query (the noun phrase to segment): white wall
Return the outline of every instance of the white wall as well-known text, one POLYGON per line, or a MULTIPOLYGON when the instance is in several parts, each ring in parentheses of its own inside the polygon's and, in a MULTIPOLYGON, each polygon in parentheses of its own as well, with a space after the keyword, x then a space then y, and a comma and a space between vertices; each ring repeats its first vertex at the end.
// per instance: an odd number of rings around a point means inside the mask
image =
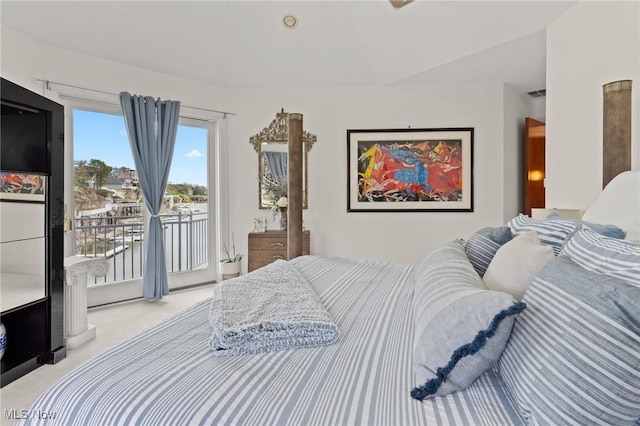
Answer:
POLYGON ((504 203, 503 221, 506 222, 524 210, 524 194, 523 190, 524 184, 524 125, 526 117, 532 117, 536 112, 532 98, 515 90, 510 85, 504 85, 504 174, 504 199, 510 201, 504 203))
POLYGON ((309 154, 309 208, 304 214, 305 226, 312 231, 312 253, 322 255, 338 255, 413 263, 420 261, 424 255, 445 241, 457 238, 465 238, 480 227, 502 225, 507 213, 517 210, 517 200, 510 195, 517 191, 512 185, 505 189, 504 183, 515 180, 513 162, 516 119, 515 114, 504 115, 504 110, 512 105, 513 94, 506 96, 503 85, 463 85, 393 88, 377 87, 351 87, 320 89, 233 90, 213 87, 149 71, 43 46, 2 27, 2 76, 26 87, 58 100, 52 92, 44 91, 34 79, 41 78, 114 92, 125 90, 135 93, 180 100, 185 104, 232 111, 239 115, 228 119, 228 178, 230 231, 235 233, 237 248, 246 254, 247 234, 253 227, 253 218, 269 216, 268 212, 257 209, 257 156, 248 139, 270 123, 280 109, 304 114, 304 129, 317 135, 318 141, 309 154), (346 213, 347 164, 346 129, 407 128, 447 127, 474 127, 474 213, 346 213), (509 138, 509 147, 505 148, 505 137, 509 138))
MULTIPOLYGON (((466 238, 479 227, 503 224, 505 211, 517 211, 517 197, 505 199, 504 181, 515 181, 514 159, 509 159, 509 171, 504 170, 505 155, 514 155, 511 149, 505 151, 503 144, 506 124, 503 120, 503 87, 499 85, 447 85, 399 88, 359 87, 320 89, 239 90, 235 92, 234 109, 240 114, 230 122, 230 172, 231 192, 236 194, 231 200, 231 227, 243 236, 253 228, 253 217, 271 217, 269 212, 257 209, 257 156, 248 139, 266 127, 281 109, 304 114, 304 128, 319 138, 309 154, 309 209, 304 212, 304 224, 311 232, 312 253, 322 255, 341 255, 353 257, 416 263, 427 253, 445 241, 457 238, 466 238), (377 213, 347 212, 347 129, 409 128, 448 127, 474 127, 474 213, 377 213)), ((514 129, 519 120, 510 116, 514 129)))
POLYGON ((546 175, 546 204, 550 207, 587 209, 602 189, 602 86, 610 82, 625 79, 633 80, 632 101, 632 170, 640 170, 640 2, 615 2, 611 1, 595 2, 586 1, 577 3, 548 27, 547 32, 546 175))
POLYGON ((542 122, 546 122, 546 96, 542 96, 544 97, 532 98, 533 106, 533 113, 532 118, 542 122))
MULTIPOLYGON (((116 111, 120 109, 117 96, 106 95, 60 86, 52 86, 52 90, 48 90, 37 79, 49 80, 114 93, 122 91, 162 98, 179 100, 185 105, 228 111, 228 90, 170 76, 155 72, 50 47, 37 43, 2 25, 1 30, 1 54, 0 69, 2 77, 64 105, 67 118, 65 125, 65 157, 72 165, 73 149, 69 139, 72 132, 69 104, 73 101, 63 99, 58 95, 58 91, 64 94, 89 98, 103 102, 111 103, 110 107, 116 111)), ((71 166, 65 168, 65 204, 71 206, 73 198, 72 186, 67 182, 73 182, 73 170, 71 166)), ((72 234, 65 234, 65 256, 73 255, 72 234)), ((203 116, 207 113, 192 111, 203 116)))

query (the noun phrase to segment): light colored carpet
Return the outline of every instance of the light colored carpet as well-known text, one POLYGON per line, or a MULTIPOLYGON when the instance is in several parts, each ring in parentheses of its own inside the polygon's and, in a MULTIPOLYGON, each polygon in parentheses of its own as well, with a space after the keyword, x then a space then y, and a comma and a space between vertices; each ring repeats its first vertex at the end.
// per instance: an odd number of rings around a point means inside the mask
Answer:
POLYGON ((66 358, 54 365, 46 364, 19 379, 0 389, 0 403, 2 415, 2 425, 13 425, 15 421, 7 418, 7 410, 27 410, 38 396, 63 376, 73 369, 104 350, 145 329, 160 322, 165 318, 209 297, 212 293, 213 284, 174 292, 158 301, 137 300, 101 307, 90 309, 88 315, 88 323, 96 326, 97 334, 96 338, 77 348, 68 351, 66 358))

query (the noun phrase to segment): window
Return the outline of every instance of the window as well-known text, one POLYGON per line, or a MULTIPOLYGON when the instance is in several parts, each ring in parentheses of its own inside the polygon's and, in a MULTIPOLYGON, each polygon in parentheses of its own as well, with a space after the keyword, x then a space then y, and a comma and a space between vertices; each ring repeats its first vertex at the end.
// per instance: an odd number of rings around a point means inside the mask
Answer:
MULTIPOLYGON (((76 107, 72 108, 73 148, 74 231, 76 256, 105 257, 108 267, 107 277, 98 278, 89 277, 89 306, 139 297, 144 258, 144 235, 149 216, 144 202, 122 115, 116 108, 102 110, 76 107)), ((173 158, 161 213, 164 230, 165 255, 170 289, 215 280, 216 258, 211 259, 212 245, 215 241, 215 203, 210 188, 214 187, 209 165, 214 163, 210 146, 215 146, 215 123, 205 121, 180 118, 173 158)))

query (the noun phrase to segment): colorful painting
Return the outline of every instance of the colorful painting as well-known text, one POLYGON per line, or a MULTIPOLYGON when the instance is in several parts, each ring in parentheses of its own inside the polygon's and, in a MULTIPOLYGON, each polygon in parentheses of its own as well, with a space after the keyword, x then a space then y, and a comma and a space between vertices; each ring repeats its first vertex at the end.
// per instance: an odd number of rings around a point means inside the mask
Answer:
POLYGON ((45 194, 46 176, 27 174, 23 174, 7 172, 0 172, 0 200, 34 202, 45 202, 45 194))
POLYGON ((347 130, 349 166, 348 182, 348 211, 374 212, 379 211, 473 211, 472 194, 472 160, 473 128, 457 128, 449 129, 363 130, 347 130))

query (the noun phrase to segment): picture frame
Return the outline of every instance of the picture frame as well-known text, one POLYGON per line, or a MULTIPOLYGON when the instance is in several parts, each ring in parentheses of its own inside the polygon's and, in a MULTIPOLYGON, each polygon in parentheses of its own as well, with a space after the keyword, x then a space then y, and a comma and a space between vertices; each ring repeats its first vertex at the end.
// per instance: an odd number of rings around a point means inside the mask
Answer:
POLYGON ((0 172, 0 201, 32 202, 37 203, 44 203, 46 191, 46 176, 33 174, 6 172, 0 172))
POLYGON ((473 212, 473 149, 474 127, 458 128, 347 130, 348 169, 347 212, 473 212))

